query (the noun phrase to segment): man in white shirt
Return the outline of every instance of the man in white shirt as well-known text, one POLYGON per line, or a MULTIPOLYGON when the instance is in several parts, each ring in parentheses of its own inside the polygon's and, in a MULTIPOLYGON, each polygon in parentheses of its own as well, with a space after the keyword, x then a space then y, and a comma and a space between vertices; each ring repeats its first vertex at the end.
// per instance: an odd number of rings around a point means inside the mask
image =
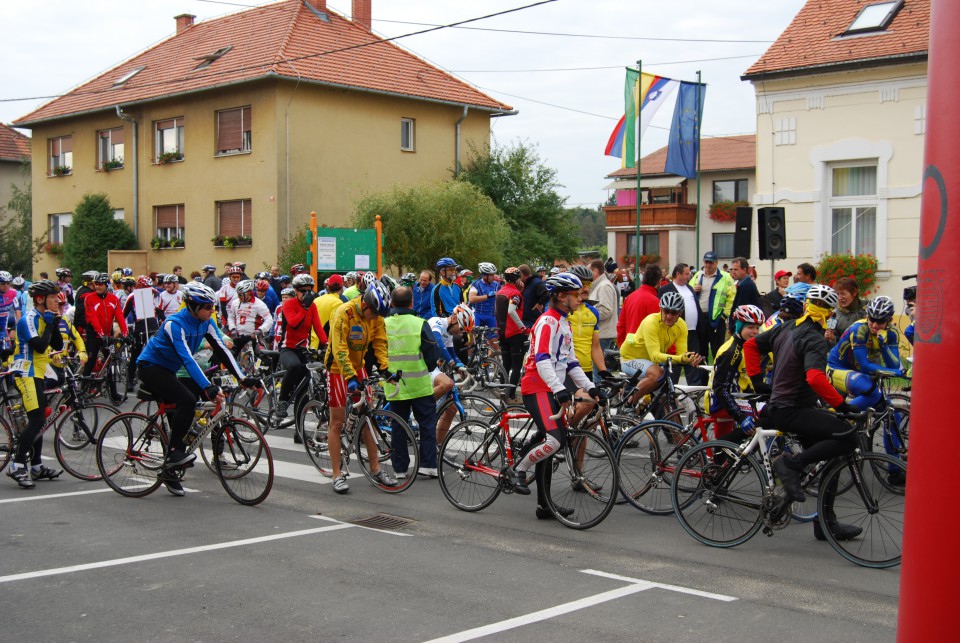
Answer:
MULTIPOLYGON (((683 317, 688 329, 687 344, 688 350, 696 353, 700 352, 697 326, 701 313, 696 294, 688 284, 692 276, 690 265, 683 263, 678 263, 672 270, 671 283, 659 289, 658 296, 662 296, 665 292, 672 291, 677 292, 683 298, 684 306, 683 317)), ((687 385, 705 385, 707 379, 706 374, 702 369, 684 364, 683 369, 686 376, 687 385)), ((680 369, 676 367, 671 375, 675 383, 679 381, 680 369)))
POLYGON ((605 349, 613 349, 617 348, 616 342, 617 338, 617 324, 619 312, 619 294, 615 285, 607 278, 603 261, 596 259, 590 262, 589 267, 595 277, 590 292, 590 300, 597 302, 595 307, 600 316, 599 326, 600 340, 601 347, 605 349))

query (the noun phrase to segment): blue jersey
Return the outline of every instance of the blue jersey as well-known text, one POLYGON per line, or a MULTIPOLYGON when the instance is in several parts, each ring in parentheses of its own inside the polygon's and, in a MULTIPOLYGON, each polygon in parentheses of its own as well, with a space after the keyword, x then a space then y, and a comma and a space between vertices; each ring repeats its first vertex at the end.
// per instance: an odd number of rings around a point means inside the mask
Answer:
POLYGON ((481 279, 471 284, 471 289, 476 291, 477 295, 485 295, 489 297, 486 300, 472 304, 476 314, 479 315, 494 316, 495 312, 495 304, 496 294, 500 287, 500 283, 494 280, 489 285, 481 279))
POLYGON ((20 301, 18 292, 10 286, 6 291, 0 294, 0 338, 5 338, 7 335, 7 329, 8 325, 12 326, 15 319, 15 311, 20 310, 20 301))
POLYGON ((186 308, 166 318, 159 330, 149 341, 141 353, 137 361, 139 365, 159 365, 175 373, 184 366, 191 377, 203 390, 211 384, 193 357, 205 338, 220 363, 226 364, 231 372, 239 379, 244 377, 232 354, 226 349, 212 320, 202 321, 193 316, 186 308))
POLYGON ((434 284, 430 283, 426 288, 421 288, 419 283, 413 287, 414 309, 417 315, 423 319, 427 320, 434 316, 432 310, 432 297, 434 284))
POLYGON ((444 283, 442 281, 434 287, 431 301, 433 316, 440 317, 449 317, 457 306, 462 303, 462 291, 460 287, 454 283, 444 283))
POLYGON ((859 320, 851 325, 844 333, 831 350, 828 357, 828 366, 833 369, 857 371, 863 373, 870 373, 883 370, 901 370, 899 351, 900 331, 893 325, 875 335, 871 333, 866 320, 859 320))
MULTIPOLYGON (((272 288, 268 288, 264 295, 261 299, 270 311, 276 310, 276 308, 280 305, 280 301, 277 295, 272 288)), ((257 294, 259 295, 259 291, 257 294)))

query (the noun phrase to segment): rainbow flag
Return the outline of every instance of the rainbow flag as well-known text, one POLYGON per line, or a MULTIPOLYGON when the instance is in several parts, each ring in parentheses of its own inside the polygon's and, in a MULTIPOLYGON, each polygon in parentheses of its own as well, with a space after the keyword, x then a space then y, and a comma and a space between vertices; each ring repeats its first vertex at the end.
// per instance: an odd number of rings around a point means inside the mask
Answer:
POLYGON ((638 135, 637 121, 639 116, 639 136, 641 137, 657 111, 677 91, 680 81, 627 69, 624 93, 625 99, 625 112, 612 133, 605 149, 605 155, 619 157, 622 161, 622 167, 635 167, 638 135))

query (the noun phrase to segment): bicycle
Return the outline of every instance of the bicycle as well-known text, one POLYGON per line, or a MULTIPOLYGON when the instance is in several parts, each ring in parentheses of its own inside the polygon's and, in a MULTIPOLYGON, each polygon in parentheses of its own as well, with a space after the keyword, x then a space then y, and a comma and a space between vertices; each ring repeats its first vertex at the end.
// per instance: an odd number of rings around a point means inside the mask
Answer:
MULTIPOLYGON (((472 420, 461 422, 452 428, 442 444, 439 462, 439 478, 442 492, 449 502, 462 511, 474 512, 486 508, 502 493, 513 493, 514 489, 507 476, 507 468, 516 465, 515 444, 511 431, 511 422, 532 420, 527 411, 513 413, 508 410, 500 414, 498 422, 492 426, 472 420)), ((618 477, 611 450, 604 439, 594 432, 569 429, 561 412, 551 419, 564 419, 567 440, 561 450, 550 457, 537 482, 546 492, 548 509, 562 525, 575 529, 588 529, 602 522, 613 508, 617 497, 618 477)), ((528 482, 533 480, 528 472, 528 482)))
MULTIPOLYGON (((210 402, 197 402, 197 414, 185 440, 188 454, 198 450, 206 466, 217 476, 228 495, 240 504, 251 506, 264 502, 271 490, 274 478, 274 465, 270 449, 263 435, 253 423, 231 416, 226 407, 210 402)), ((144 497, 153 492, 166 480, 182 480, 186 467, 165 467, 169 431, 166 424, 166 415, 175 405, 157 404, 157 408, 150 416, 138 413, 122 413, 107 422, 98 437, 96 451, 98 468, 105 482, 116 492, 127 497, 144 497)), ((137 394, 139 399, 156 398, 141 386, 137 394)))
MULTIPOLYGON (((686 532, 702 543, 716 547, 733 547, 749 540, 761 529, 769 536, 788 525, 791 520, 791 504, 774 479, 768 449, 768 441, 781 433, 777 430, 758 427, 750 440, 741 445, 721 440, 705 442, 693 448, 678 461, 671 488, 675 514, 686 532)), ((900 562, 905 484, 891 484, 880 472, 891 466, 906 470, 903 462, 889 456, 858 450, 827 463, 820 474, 817 502, 818 520, 827 540, 839 555, 858 565, 877 568, 892 567, 900 562), (860 536, 847 540, 838 540, 829 527, 831 521, 838 523, 849 523, 862 529, 860 536), (832 506, 827 505, 827 499, 833 495, 832 506)), ((855 424, 849 431, 866 431, 871 424, 873 412, 871 408, 863 413, 839 416, 855 424)))
MULTIPOLYGON (((377 407, 374 386, 383 379, 375 373, 363 383, 351 396, 345 423, 340 437, 341 471, 349 477, 350 454, 355 454, 360 468, 364 475, 376 488, 387 493, 399 493, 409 488, 416 479, 420 461, 418 441, 408 424, 393 412, 377 407), (375 456, 381 470, 385 470, 398 480, 396 486, 386 486, 373 476, 370 465, 375 456), (405 445, 394 449, 397 434, 402 434, 401 443, 405 441, 405 445)), ((332 478, 333 472, 329 444, 329 406, 326 400, 311 400, 306 403, 302 412, 303 443, 308 456, 323 477, 332 478)))
POLYGON ((86 394, 92 398, 101 396, 115 406, 121 406, 128 398, 126 383, 129 367, 129 345, 133 339, 128 337, 109 337, 103 336, 103 350, 107 351, 106 357, 102 358, 93 355, 89 356, 97 361, 90 376, 81 376, 86 394))

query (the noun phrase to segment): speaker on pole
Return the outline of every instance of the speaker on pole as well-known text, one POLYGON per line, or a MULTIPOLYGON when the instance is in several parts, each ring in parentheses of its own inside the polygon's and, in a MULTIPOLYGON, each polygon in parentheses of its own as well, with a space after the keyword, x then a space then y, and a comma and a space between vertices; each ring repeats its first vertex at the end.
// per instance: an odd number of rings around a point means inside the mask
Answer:
POLYGON ((781 207, 765 207, 758 210, 758 228, 759 256, 761 260, 778 260, 787 258, 785 223, 785 210, 781 207))
POLYGON ((735 236, 734 241, 734 253, 736 257, 751 258, 752 222, 753 208, 742 206, 736 208, 735 236))

